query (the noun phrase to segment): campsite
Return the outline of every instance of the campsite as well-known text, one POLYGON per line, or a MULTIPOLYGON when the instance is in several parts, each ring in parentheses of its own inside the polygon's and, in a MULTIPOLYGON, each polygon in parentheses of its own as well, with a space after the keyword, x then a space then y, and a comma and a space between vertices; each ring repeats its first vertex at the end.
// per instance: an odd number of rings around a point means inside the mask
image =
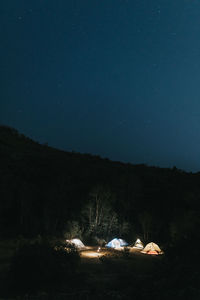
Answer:
MULTIPOLYGON (((77 265, 72 262, 71 266, 76 268, 76 273, 71 272, 70 277, 66 276, 68 281, 70 281, 70 286, 63 284, 65 285, 59 287, 60 291, 56 293, 56 299, 92 299, 93 295, 98 299, 110 297, 111 299, 115 299, 120 296, 123 299, 129 299, 133 293, 132 280, 140 282, 144 280, 152 280, 152 273, 158 266, 162 259, 154 255, 146 255, 141 253, 141 249, 137 249, 133 247, 126 248, 122 247, 118 248, 91 246, 84 246, 82 247, 76 247, 71 251, 78 251, 80 258, 78 265, 77 265)), ((24 266, 21 266, 22 268, 18 274, 20 279, 15 278, 17 281, 17 287, 15 284, 11 287, 14 288, 13 292, 10 291, 7 296, 9 296, 8 299, 13 299, 13 293, 17 291, 20 295, 22 292, 21 299, 30 299, 26 297, 24 295, 20 287, 22 279, 24 284, 26 284, 26 280, 23 276, 28 276, 25 274, 21 277, 21 273, 24 266)), ((31 299, 48 299, 49 294, 44 291, 36 292, 36 297, 31 299)), ((138 286, 135 286, 134 290, 134 294, 143 297, 150 291, 148 290, 138 292, 138 286)), ((56 251, 61 251, 62 246, 64 251, 68 252, 69 248, 64 247, 70 243, 68 243, 56 248, 56 251)), ((4 280, 5 273, 3 275, 1 270, 0 274, 2 279, 4 280)), ((32 241, 32 247, 34 248, 36 241, 32 241)), ((1 286, 1 290, 5 290, 6 283, 5 286, 1 286)), ((55 291, 50 293, 55 298, 55 291)), ((34 286, 29 285, 30 291, 34 286)), ((33 274, 34 285, 36 281, 33 274)), ((31 241, 24 241, 24 243, 29 242, 31 241)), ((6 267, 3 271, 6 272, 6 267)), ((32 293, 32 297, 35 293, 32 293)), ((34 276, 39 276, 39 274, 34 276)))
POLYGON ((199 299, 199 279, 200 274, 198 269, 199 253, 196 241, 199 235, 199 219, 200 179, 199 174, 191 174, 175 169, 165 169, 141 165, 137 166, 111 161, 90 155, 64 152, 35 142, 18 133, 16 129, 0 126, 1 140, 1 217, 0 262, 0 299, 40 300, 59 299, 79 299, 83 300, 98 299, 146 299, 152 297, 159 300, 162 293, 162 299, 199 299))
POLYGON ((0 92, 0 300, 200 300, 200 253, 199 249, 200 227, 200 0, 10 0, 1 0, 0 5, 0 81, 1 85, 0 92))

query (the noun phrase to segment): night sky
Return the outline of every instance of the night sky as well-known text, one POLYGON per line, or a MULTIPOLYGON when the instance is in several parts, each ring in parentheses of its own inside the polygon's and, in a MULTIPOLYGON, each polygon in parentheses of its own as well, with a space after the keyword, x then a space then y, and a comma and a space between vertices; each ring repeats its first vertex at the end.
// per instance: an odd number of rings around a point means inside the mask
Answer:
POLYGON ((96 154, 109 159, 137 164, 141 163, 163 167, 174 167, 193 172, 200 171, 200 0, 195 0, 1 0, 0 7, 0 100, 0 124, 11 126, 40 143, 47 143, 51 146, 68 151, 96 154))

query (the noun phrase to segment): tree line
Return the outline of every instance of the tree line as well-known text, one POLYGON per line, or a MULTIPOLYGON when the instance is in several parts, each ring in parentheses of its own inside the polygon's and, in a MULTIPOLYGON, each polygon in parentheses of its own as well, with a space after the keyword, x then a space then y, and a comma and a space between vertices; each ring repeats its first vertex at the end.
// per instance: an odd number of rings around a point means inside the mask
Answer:
POLYGON ((0 161, 1 165, 0 174, 0 233, 2 237, 22 235, 27 236, 43 235, 54 236, 68 236, 78 235, 89 241, 96 239, 108 240, 116 236, 124 237, 129 241, 134 241, 137 235, 145 241, 154 240, 164 244, 174 243, 187 238, 199 230, 199 220, 200 178, 199 173, 194 174, 181 171, 176 168, 168 169, 120 163, 87 154, 60 151, 47 146, 38 144, 22 135, 12 128, 0 126, 0 161))

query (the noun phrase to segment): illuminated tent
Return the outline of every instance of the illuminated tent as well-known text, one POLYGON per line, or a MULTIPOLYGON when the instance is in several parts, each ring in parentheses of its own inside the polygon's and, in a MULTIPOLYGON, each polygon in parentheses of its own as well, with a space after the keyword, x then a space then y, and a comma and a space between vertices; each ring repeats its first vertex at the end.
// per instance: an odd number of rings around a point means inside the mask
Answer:
POLYGON ((133 247, 139 249, 143 249, 144 248, 143 244, 140 239, 137 239, 133 247))
POLYGON ((145 246, 145 247, 141 252, 141 253, 150 254, 158 255, 159 254, 163 254, 163 250, 162 252, 158 245, 152 242, 151 242, 149 243, 145 246))
POLYGON ((73 239, 69 240, 66 240, 66 242, 74 246, 75 246, 75 247, 80 249, 85 247, 85 246, 80 239, 73 239))
POLYGON ((106 243, 106 247, 113 248, 118 248, 123 247, 128 245, 128 243, 122 239, 115 238, 112 240, 107 244, 106 243))

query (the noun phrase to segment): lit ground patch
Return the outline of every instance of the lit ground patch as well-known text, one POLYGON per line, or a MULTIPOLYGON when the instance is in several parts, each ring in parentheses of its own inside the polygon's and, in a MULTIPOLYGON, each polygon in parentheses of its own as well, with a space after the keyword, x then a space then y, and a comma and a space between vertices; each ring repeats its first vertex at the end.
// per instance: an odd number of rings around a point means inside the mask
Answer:
POLYGON ((82 262, 87 262, 92 261, 90 262, 100 263, 99 258, 106 254, 106 251, 102 250, 104 251, 99 250, 97 247, 87 247, 87 249, 80 251, 80 255, 82 260, 82 262))

